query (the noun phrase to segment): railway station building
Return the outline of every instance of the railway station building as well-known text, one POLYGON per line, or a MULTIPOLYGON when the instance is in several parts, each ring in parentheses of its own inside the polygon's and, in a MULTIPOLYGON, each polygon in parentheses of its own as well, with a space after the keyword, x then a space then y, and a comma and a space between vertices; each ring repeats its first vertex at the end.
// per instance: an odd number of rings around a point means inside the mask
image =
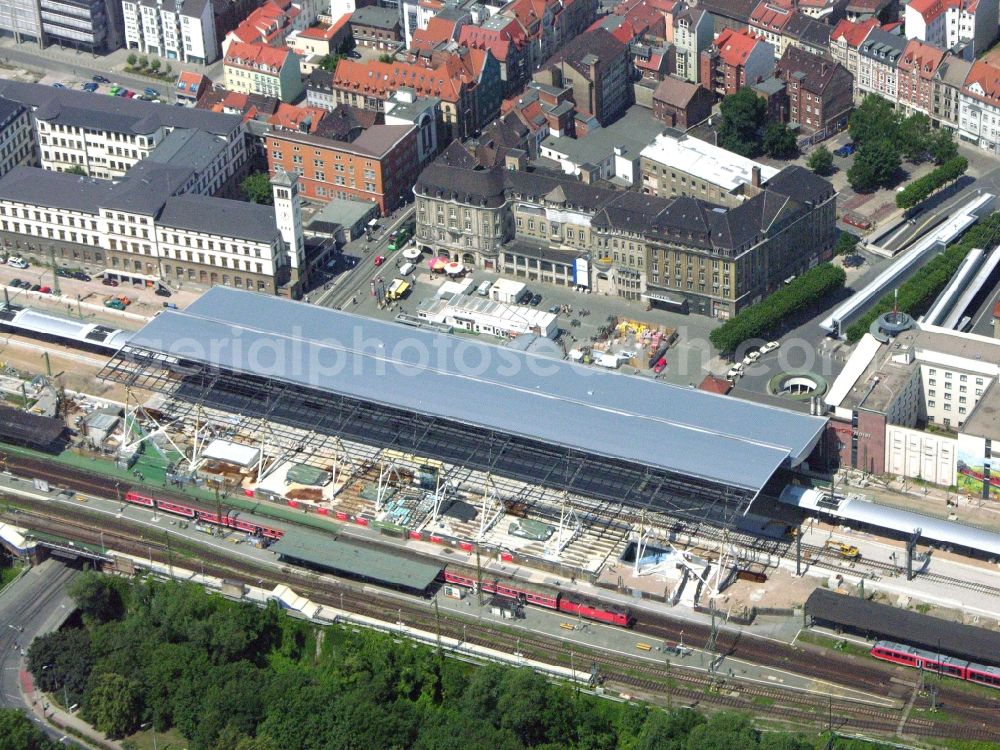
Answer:
POLYGON ((820 441, 827 419, 551 359, 470 340, 243 291, 216 286, 184 310, 165 310, 130 339, 105 367, 101 377, 133 388, 156 392, 198 408, 261 418, 275 432, 287 427, 432 459, 461 470, 482 472, 606 502, 617 508, 648 509, 692 519, 726 522, 747 509, 777 471, 805 463, 820 441))

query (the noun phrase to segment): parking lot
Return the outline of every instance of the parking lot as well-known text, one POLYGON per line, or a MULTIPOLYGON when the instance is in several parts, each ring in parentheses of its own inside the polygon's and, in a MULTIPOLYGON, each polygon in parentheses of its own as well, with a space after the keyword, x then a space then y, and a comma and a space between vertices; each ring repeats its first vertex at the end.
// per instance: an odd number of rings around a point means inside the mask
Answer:
POLYGON ((0 65, 0 78, 37 83, 58 88, 89 92, 99 95, 115 95, 127 98, 136 98, 159 102, 167 102, 172 96, 172 83, 165 81, 155 81, 151 78, 149 83, 141 87, 134 83, 129 87, 116 81, 114 73, 100 74, 91 74, 80 71, 73 73, 50 71, 43 72, 28 69, 9 64, 0 65))

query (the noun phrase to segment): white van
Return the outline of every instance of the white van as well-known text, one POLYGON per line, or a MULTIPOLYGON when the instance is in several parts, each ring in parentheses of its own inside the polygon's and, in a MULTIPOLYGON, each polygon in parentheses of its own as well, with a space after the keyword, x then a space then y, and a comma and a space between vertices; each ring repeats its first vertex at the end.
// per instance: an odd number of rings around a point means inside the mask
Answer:
POLYGON ((493 284, 493 282, 486 280, 479 285, 477 289, 477 294, 481 296, 488 297, 491 288, 493 284))
POLYGON ((401 275, 406 276, 412 273, 415 268, 415 264, 408 262, 400 267, 399 271, 401 275))

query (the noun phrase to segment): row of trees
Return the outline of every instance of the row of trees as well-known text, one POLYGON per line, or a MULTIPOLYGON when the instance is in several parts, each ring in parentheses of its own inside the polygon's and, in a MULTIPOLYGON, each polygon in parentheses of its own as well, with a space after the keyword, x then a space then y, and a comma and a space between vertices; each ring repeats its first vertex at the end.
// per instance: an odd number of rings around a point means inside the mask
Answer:
POLYGON ((32 722, 26 715, 19 711, 12 709, 0 709, 0 750, 61 750, 64 746, 51 740, 39 729, 32 722))
POLYGON ((798 150, 794 133, 783 123, 769 122, 766 100, 756 95, 748 86, 723 99, 720 105, 721 121, 718 133, 718 145, 732 152, 751 158, 766 154, 774 158, 787 159, 796 157, 798 150))
POLYGON ((853 189, 863 192, 891 186, 897 181, 902 157, 914 162, 929 155, 938 165, 957 157, 957 147, 950 131, 944 128, 932 130, 929 118, 919 113, 904 117, 890 106, 887 100, 870 94, 852 114, 849 123, 849 131, 857 150, 853 165, 848 171, 848 179, 853 189))
POLYGON ((710 342, 721 352, 735 352, 742 343, 750 339, 767 337, 794 316, 823 304, 826 299, 843 288, 846 277, 843 267, 823 263, 808 271, 757 303, 743 310, 710 333, 710 342))
POLYGON ((971 228, 960 240, 932 259, 898 288, 898 300, 892 292, 886 294, 864 315, 849 327, 846 332, 847 339, 852 343, 860 340, 879 316, 893 309, 894 304, 898 304, 899 309, 916 318, 928 310, 937 296, 951 279, 968 252, 974 248, 992 249, 996 245, 1000 231, 1000 212, 996 212, 971 228))
MULTIPOLYGON (((230 602, 192 585, 152 582, 135 583, 88 574, 74 581, 72 592, 83 612, 84 629, 42 636, 29 648, 29 669, 50 690, 82 690, 82 716, 112 737, 126 736, 147 721, 161 732, 175 726, 194 750, 377 750, 381 748, 440 750, 547 748, 599 750, 807 750, 826 745, 826 738, 760 732, 745 715, 721 713, 707 719, 693 710, 662 711, 637 704, 612 702, 549 682, 529 670, 496 666, 476 667, 378 633, 340 628, 319 629, 291 618, 272 605, 266 609, 230 602), (72 649, 79 653, 48 666, 62 649, 72 649)), ((0 737, 0 750, 50 750, 30 743, 6 747, 0 737)), ((834 744, 840 750, 868 750, 875 745, 834 744)))
POLYGON ((154 57, 150 58, 145 55, 137 55, 131 52, 126 59, 127 67, 135 71, 146 72, 155 76, 169 77, 172 73, 172 66, 168 63, 164 68, 162 63, 158 58, 154 57))
POLYGON ((907 209, 917 205, 940 188, 957 179, 966 172, 969 163, 964 157, 956 156, 942 164, 930 173, 912 182, 896 195, 897 208, 907 209))

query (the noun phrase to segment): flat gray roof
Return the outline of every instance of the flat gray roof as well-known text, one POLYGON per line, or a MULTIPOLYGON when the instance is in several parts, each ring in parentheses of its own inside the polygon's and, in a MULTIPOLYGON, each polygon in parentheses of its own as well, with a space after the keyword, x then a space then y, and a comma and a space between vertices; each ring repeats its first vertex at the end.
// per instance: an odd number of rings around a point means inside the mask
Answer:
POLYGON ((167 198, 157 222, 158 226, 190 230, 234 238, 270 243, 274 241, 280 233, 276 223, 274 209, 270 206, 195 194, 184 194, 167 198))
POLYGON ((298 385, 473 426, 759 492, 778 467, 803 462, 820 438, 826 419, 567 362, 515 351, 507 348, 254 293, 214 286, 185 310, 164 310, 131 339, 131 345, 241 373, 274 378, 298 385))
POLYGON ((297 530, 285 535, 271 546, 271 550, 283 556, 352 576, 378 581, 392 586, 421 591, 429 587, 438 576, 443 566, 396 553, 389 554, 372 547, 339 540, 335 537, 305 530, 297 530))

